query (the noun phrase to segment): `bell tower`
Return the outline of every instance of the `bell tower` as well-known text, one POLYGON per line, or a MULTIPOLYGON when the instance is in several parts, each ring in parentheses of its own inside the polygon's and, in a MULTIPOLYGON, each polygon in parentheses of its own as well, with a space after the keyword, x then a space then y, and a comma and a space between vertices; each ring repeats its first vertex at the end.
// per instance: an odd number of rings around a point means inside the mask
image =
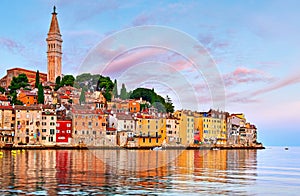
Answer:
POLYGON ((55 83, 56 78, 61 75, 62 63, 61 65, 62 57, 62 44, 63 40, 62 40, 59 27, 57 17, 56 8, 54 5, 53 9, 51 22, 48 34, 46 41, 47 41, 47 60, 48 68, 47 81, 55 83))

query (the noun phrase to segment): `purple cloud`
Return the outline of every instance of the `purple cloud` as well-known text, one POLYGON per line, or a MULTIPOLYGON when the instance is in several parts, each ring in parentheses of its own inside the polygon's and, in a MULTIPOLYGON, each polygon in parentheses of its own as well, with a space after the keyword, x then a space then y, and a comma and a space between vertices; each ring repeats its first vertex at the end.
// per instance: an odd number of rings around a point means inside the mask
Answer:
POLYGON ((21 44, 11 39, 7 38, 0 37, 0 46, 4 48, 13 53, 18 53, 23 52, 23 51, 25 47, 21 44))

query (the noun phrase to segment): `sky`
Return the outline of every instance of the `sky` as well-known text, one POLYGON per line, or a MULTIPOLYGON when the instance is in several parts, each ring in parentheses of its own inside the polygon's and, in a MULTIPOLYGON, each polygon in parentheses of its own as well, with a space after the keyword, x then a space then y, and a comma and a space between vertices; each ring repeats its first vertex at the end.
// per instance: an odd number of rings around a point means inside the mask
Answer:
POLYGON ((62 73, 77 75, 84 72, 99 73, 118 80, 119 90, 121 83, 125 83, 128 91, 138 87, 154 88, 162 96, 169 95, 175 104, 175 109, 186 109, 206 111, 212 108, 223 110, 233 113, 244 113, 248 121, 255 124, 258 129, 258 140, 269 146, 279 145, 286 146, 300 146, 300 129, 298 125, 300 121, 300 22, 299 1, 262 0, 200 1, 122 1, 46 0, 29 0, 25 1, 9 0, 2 0, 0 10, 0 77, 4 76, 7 69, 16 67, 47 72, 46 39, 51 19, 51 14, 55 4, 63 43, 62 73))

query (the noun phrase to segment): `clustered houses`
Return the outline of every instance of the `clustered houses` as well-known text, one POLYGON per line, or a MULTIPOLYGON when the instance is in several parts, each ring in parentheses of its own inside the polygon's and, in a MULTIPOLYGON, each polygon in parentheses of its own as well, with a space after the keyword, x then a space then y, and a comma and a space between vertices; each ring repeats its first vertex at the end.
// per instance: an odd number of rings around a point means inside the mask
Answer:
MULTIPOLYGON (((180 147, 208 145, 225 146, 257 146, 257 131, 256 126, 247 122, 244 114, 231 114, 224 112, 210 109, 208 112, 195 112, 187 110, 177 110, 172 114, 160 113, 153 107, 141 110, 140 104, 145 102, 142 100, 126 100, 114 99, 108 103, 100 92, 86 92, 88 99, 88 103, 80 105, 77 101, 73 102, 66 102, 64 99, 58 98, 56 104, 52 104, 56 97, 68 96, 69 99, 77 98, 80 93, 78 89, 66 87, 64 87, 56 92, 52 90, 47 92, 50 96, 45 96, 45 102, 48 104, 41 105, 30 103, 23 106, 16 105, 12 106, 4 95, 0 95, 0 145, 29 145, 60 146, 114 147, 116 146, 127 147, 148 147, 163 146, 180 147), (47 100, 52 100, 51 104, 47 100)), ((32 96, 29 92, 28 96, 32 96)))
POLYGON ((16 91, 16 98, 25 105, 10 105, 10 101, 5 94, 0 92, 0 146, 21 145, 62 146, 72 146, 113 147, 117 146, 128 147, 181 146, 185 147, 192 146, 208 145, 231 146, 258 146, 256 125, 249 124, 243 114, 230 114, 226 112, 211 110, 207 112, 196 112, 185 110, 177 110, 173 114, 161 113, 149 103, 141 98, 137 100, 122 100, 117 98, 107 102, 100 91, 90 92, 85 92, 85 103, 80 103, 82 90, 69 86, 62 86, 56 90, 56 79, 62 78, 62 40, 57 18, 56 8, 54 6, 47 40, 47 74, 19 68, 7 70, 7 75, 0 79, 0 88, 7 91, 13 78, 21 74, 25 74, 32 89, 20 89, 16 91), (38 104, 38 89, 34 88, 36 75, 39 75, 39 81, 44 87, 44 104, 38 104))

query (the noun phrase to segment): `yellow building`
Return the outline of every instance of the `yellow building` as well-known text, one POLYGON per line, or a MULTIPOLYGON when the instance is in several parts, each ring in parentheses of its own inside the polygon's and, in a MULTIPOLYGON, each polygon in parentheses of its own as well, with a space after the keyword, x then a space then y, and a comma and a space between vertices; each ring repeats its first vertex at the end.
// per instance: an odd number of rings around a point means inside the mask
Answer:
POLYGON ((204 143, 209 144, 219 144, 223 145, 226 144, 226 117, 224 112, 214 111, 216 110, 211 110, 208 112, 204 112, 202 113, 202 117, 200 117, 200 123, 198 124, 202 125, 202 129, 201 132, 203 132, 203 139, 204 143))
POLYGON ((166 119, 161 117, 157 117, 148 115, 139 115, 137 116, 136 137, 138 147, 150 147, 161 146, 165 144, 167 139, 166 136, 166 119))
POLYGON ((191 111, 188 111, 183 110, 179 111, 175 111, 173 116, 179 119, 179 142, 181 145, 188 146, 194 144, 194 117, 191 111))
POLYGON ((4 106, 0 105, 0 146, 2 146, 8 143, 12 143, 14 138, 14 123, 12 119, 14 118, 13 110, 12 106, 4 106))

